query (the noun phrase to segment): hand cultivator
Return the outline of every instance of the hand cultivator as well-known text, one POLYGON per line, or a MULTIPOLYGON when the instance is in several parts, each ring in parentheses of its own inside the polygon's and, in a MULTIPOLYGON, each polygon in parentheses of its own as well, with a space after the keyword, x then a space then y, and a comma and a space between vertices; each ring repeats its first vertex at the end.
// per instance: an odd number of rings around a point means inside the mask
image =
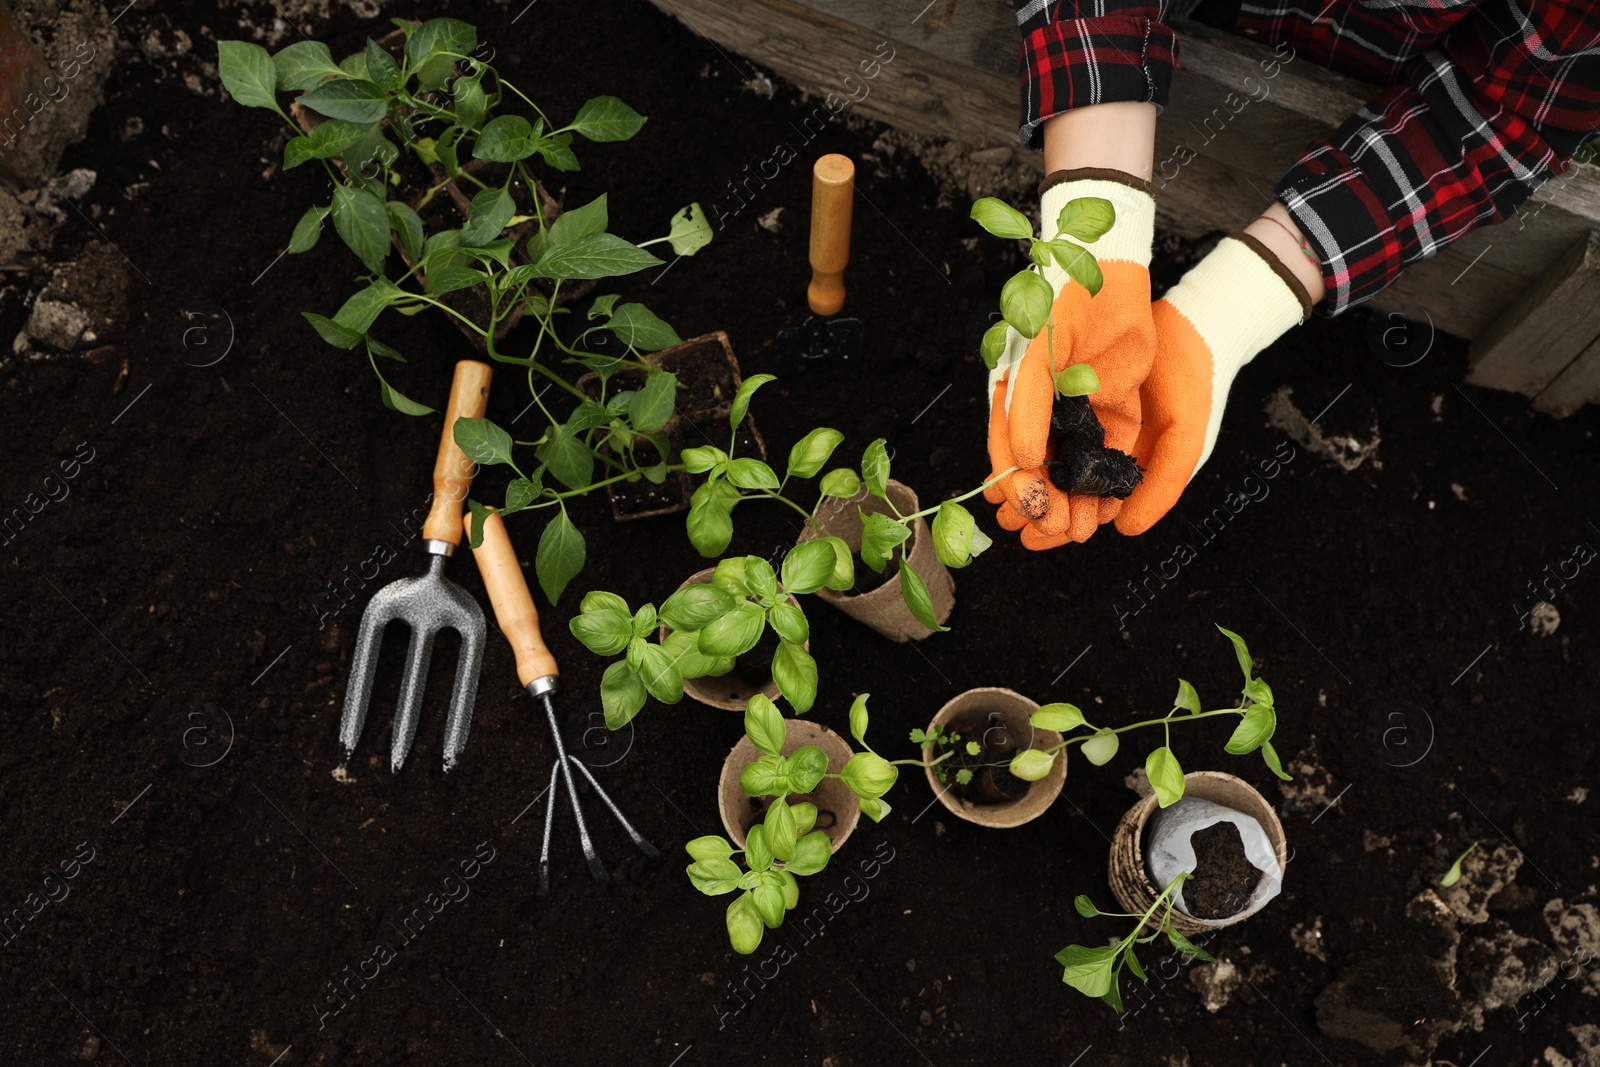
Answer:
MULTIPOLYGON (((540 862, 539 896, 549 894, 549 861, 559 778, 571 802, 581 844, 595 882, 608 882, 608 874, 594 847, 571 771, 575 766, 642 853, 651 860, 661 853, 635 829, 583 762, 567 751, 551 698, 559 684, 558 667, 541 634, 538 613, 500 515, 494 512, 483 523, 481 543, 473 550, 499 626, 514 651, 519 679, 530 695, 543 704, 557 755, 551 771, 540 862)), ((463 520, 470 534, 471 516, 463 520)))
POLYGON ((473 713, 486 632, 485 619, 480 607, 466 592, 443 576, 444 561, 457 549, 462 536, 461 518, 476 466, 454 442, 453 429, 457 417, 481 418, 486 410, 492 367, 477 361, 461 361, 456 367, 434 472, 434 497, 422 531, 430 558, 427 574, 393 581, 375 594, 363 614, 341 720, 340 737, 349 757, 360 737, 367 711, 384 628, 391 620, 403 620, 412 628, 406 664, 393 723, 391 771, 399 772, 414 740, 434 638, 440 629, 454 629, 460 634, 460 655, 446 726, 443 765, 446 772, 452 769, 467 740, 473 713))

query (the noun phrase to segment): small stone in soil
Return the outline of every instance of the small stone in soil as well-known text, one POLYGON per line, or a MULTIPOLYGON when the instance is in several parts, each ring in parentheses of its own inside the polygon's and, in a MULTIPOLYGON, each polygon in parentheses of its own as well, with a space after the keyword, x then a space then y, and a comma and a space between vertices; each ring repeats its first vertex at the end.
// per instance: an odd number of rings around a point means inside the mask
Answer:
POLYGON ((1196 871, 1184 884, 1182 890, 1187 913, 1196 918, 1210 920, 1228 918, 1244 908, 1260 879, 1260 873, 1247 858, 1238 828, 1232 822, 1220 822, 1193 834, 1191 839, 1196 855, 1196 871))

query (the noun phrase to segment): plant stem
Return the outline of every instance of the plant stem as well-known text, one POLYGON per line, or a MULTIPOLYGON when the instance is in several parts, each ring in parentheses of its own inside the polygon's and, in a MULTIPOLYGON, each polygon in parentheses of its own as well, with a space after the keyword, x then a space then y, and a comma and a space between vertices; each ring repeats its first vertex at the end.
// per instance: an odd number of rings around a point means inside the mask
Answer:
POLYGON ((911 515, 899 517, 902 523, 935 514, 944 503, 959 503, 984 492, 1002 478, 1021 469, 1015 465, 999 473, 975 489, 956 497, 952 498, 932 507, 924 509, 911 515))

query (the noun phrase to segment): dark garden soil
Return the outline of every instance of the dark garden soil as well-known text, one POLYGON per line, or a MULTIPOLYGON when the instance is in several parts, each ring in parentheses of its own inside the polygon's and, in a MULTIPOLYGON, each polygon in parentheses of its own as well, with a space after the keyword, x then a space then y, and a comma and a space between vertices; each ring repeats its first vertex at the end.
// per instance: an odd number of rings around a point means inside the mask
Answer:
POLYGON ((1194 833, 1191 838, 1196 858, 1194 875, 1183 883, 1183 898, 1189 914, 1202 919, 1220 919, 1229 917, 1239 911, 1260 880, 1259 872, 1248 860, 1238 828, 1232 822, 1221 822, 1194 833))
MULTIPOLYGON (((1438 1063, 1530 1064, 1551 1046, 1571 1057, 1597 1010, 1592 962, 1558 951, 1544 911, 1593 901, 1600 843, 1593 713, 1600 578, 1576 545, 1597 543, 1595 408, 1561 422, 1532 413, 1525 398, 1464 386, 1465 344, 1442 337, 1405 369, 1381 361, 1359 314, 1298 329, 1242 372, 1217 449, 1169 518, 1136 540, 1106 529, 1085 545, 1034 555, 978 510, 996 545, 958 578, 952 632, 897 646, 814 600, 806 604, 821 682, 814 718, 844 733, 852 693, 871 691, 875 749, 913 757, 907 733, 963 688, 1001 684, 1115 724, 1162 713, 1181 675, 1214 707, 1236 698, 1237 665, 1215 622, 1244 634, 1278 697, 1278 746, 1296 779, 1281 786, 1256 759, 1225 756, 1226 727, 1208 722, 1172 734, 1184 767, 1237 772, 1276 802, 1294 853, 1280 898, 1205 943, 1227 970, 1146 961, 1152 979, 1122 1017, 1062 985, 1055 951, 1124 934, 1116 921, 1077 916, 1075 893, 1107 906, 1108 835, 1136 796, 1123 782, 1157 738, 1131 738, 1107 768, 1076 760, 1059 803, 1022 829, 992 832, 944 816, 917 774, 903 773, 883 824, 864 823, 826 871, 804 882, 801 910, 748 960, 728 950, 722 908, 683 877, 685 840, 717 831, 716 779, 741 717, 695 705, 647 706, 631 735, 601 745, 595 699, 603 664, 572 640, 565 623, 590 588, 658 602, 699 566, 677 516, 616 524, 601 493, 572 510, 588 537, 588 567, 556 608, 541 601, 570 737, 591 738, 596 776, 667 858, 649 868, 591 796, 588 818, 615 884, 591 883, 567 811, 557 812, 552 896, 534 896, 552 740, 492 625, 472 737, 456 772, 440 771, 452 639, 435 662, 421 728, 402 774, 387 771, 388 722, 404 635, 392 634, 368 731, 345 772, 336 727, 359 615, 376 585, 423 570, 422 548, 403 531, 427 494, 440 423, 387 412, 364 360, 321 343, 299 312, 331 313, 351 289, 356 260, 330 235, 309 255, 277 259, 299 214, 328 197, 312 167, 281 173, 282 131, 216 92, 214 39, 274 25, 274 5, 178 2, 132 8, 115 27, 127 46, 89 135, 66 159, 100 177, 44 251, 53 264, 117 249, 126 258, 132 312, 101 331, 93 356, 11 361, 0 372, 4 510, 55 495, 0 552, 0 792, 4 798, 6 943, 0 948, 1 1062, 173 1064, 965 1064, 1270 1065, 1422 1062, 1439 1030, 1438 1063), (1459 995, 1438 972, 1450 946, 1407 908, 1474 839, 1485 842, 1445 901, 1480 920, 1460 927, 1459 995), (182 362, 183 311, 201 313, 226 357, 205 368, 182 362), (1530 581, 1547 576, 1561 624, 1541 637, 1521 625, 1530 581), (1482 1011, 1510 961, 1524 960, 1540 992, 1482 1011), (193 50, 155 62, 135 44, 183 29, 193 50), (1346 471, 1306 443, 1347 450, 1382 437, 1376 452, 1346 471), (951 936, 952 916, 983 915, 983 937, 951 936)), ((840 150, 861 164, 847 312, 865 320, 869 349, 860 372, 820 371, 766 387, 754 411, 776 458, 819 421, 846 433, 841 459, 886 436, 896 476, 935 503, 985 476, 983 370, 969 337, 1021 254, 979 235, 964 204, 870 125, 834 120, 808 144, 798 121, 815 106, 642 3, 386 6, 382 14, 452 14, 477 21, 503 70, 558 117, 601 92, 621 96, 652 118, 633 144, 578 145, 583 171, 552 177, 552 194, 578 204, 609 191, 613 231, 644 240, 693 199, 724 224, 709 248, 621 286, 688 336, 726 328, 747 375, 775 369, 774 334, 804 318, 810 158, 840 150), (729 189, 782 143, 801 157, 740 205, 729 189)), ((410 362, 389 372, 397 389, 438 407, 468 344, 441 316, 379 325, 410 362)), ((733 550, 775 557, 797 532, 785 508, 741 506, 733 550)), ((522 437, 538 435, 525 380, 499 367, 488 413, 522 437)), ((344 13, 304 27, 343 56, 389 24, 344 13)), ((539 522, 519 517, 509 529, 530 561, 539 522)), ((483 600, 473 562, 456 558, 447 573, 483 600)), ((1168 284, 1197 250, 1183 245, 1155 271, 1168 284)), ((481 496, 500 500, 501 468, 481 496)))
POLYGON ((1014 801, 1027 793, 1030 784, 1009 771, 1010 759, 1018 747, 1000 717, 992 714, 953 719, 948 725, 949 731, 961 737, 953 747, 955 753, 944 766, 950 791, 974 804, 992 804, 1014 801), (972 771, 971 779, 965 783, 957 781, 957 772, 963 769, 972 771), (981 746, 977 753, 968 753, 966 745, 975 740, 981 746))

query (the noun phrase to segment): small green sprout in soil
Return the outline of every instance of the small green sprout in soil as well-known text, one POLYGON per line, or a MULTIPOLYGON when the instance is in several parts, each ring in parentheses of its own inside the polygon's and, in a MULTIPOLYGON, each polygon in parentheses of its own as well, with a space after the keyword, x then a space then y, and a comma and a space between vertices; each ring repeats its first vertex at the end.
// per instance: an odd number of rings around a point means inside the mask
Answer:
POLYGON ((1267 767, 1281 779, 1290 781, 1271 742, 1278 723, 1272 690, 1265 680, 1254 676, 1251 655, 1242 637, 1218 625, 1217 629, 1231 641, 1245 681, 1237 707, 1205 711, 1192 684, 1181 679, 1172 710, 1163 717, 1116 727, 1096 727, 1088 722, 1079 708, 1066 702, 1042 705, 1029 719, 1033 727, 1067 733, 1084 730, 1047 749, 1025 749, 1015 753, 1010 765, 1012 774, 1032 782, 1048 775, 1057 753, 1079 742, 1083 756, 1095 766, 1104 765, 1117 754, 1121 733, 1149 726, 1161 726, 1167 742, 1149 754, 1144 768, 1162 808, 1170 806, 1185 794, 1184 772, 1169 743, 1172 725, 1223 715, 1237 716, 1240 720, 1224 749, 1233 756, 1259 751, 1267 767))
POLYGON ((1475 840, 1468 849, 1456 858, 1446 873, 1440 880, 1438 884, 1445 889, 1451 887, 1459 882, 1463 874, 1462 867, 1464 861, 1478 848, 1479 842, 1475 840))
POLYGON ((1085 894, 1074 899, 1075 910, 1086 919, 1101 916, 1137 920, 1132 931, 1114 945, 1093 948, 1071 944, 1054 957, 1063 967, 1063 981, 1088 996, 1100 998, 1117 1011, 1124 1010, 1119 987, 1119 977, 1124 966, 1141 981, 1147 981, 1147 976, 1135 953, 1136 946, 1150 943, 1164 936, 1177 951, 1188 957, 1205 962, 1214 962, 1214 958, 1177 931, 1170 924, 1176 889, 1191 876, 1189 872, 1180 872, 1167 886, 1143 915, 1100 912, 1085 894))
MULTIPOLYGON (((1002 318, 985 333, 981 343, 982 359, 992 370, 1006 350, 1010 329, 1029 341, 1044 330, 1051 341, 1055 325, 1051 316, 1056 294, 1042 272, 1053 261, 1093 296, 1102 289, 1103 275, 1093 253, 1068 237, 1093 244, 1116 224, 1114 206, 1104 198, 1084 197, 1069 201, 1058 216, 1058 231, 1067 236, 1046 242, 1035 236, 1032 223, 1019 211, 997 198, 985 197, 975 201, 970 216, 989 233, 1009 240, 1024 239, 1029 242, 1030 265, 1011 277, 1002 288, 1000 304, 1002 318)), ((1129 454, 1106 447, 1104 429, 1086 397, 1101 388, 1097 373, 1088 364, 1075 364, 1053 375, 1057 395, 1051 420, 1054 458, 1045 464, 1052 483, 1065 492, 1125 498, 1138 486, 1143 472, 1129 454)))

